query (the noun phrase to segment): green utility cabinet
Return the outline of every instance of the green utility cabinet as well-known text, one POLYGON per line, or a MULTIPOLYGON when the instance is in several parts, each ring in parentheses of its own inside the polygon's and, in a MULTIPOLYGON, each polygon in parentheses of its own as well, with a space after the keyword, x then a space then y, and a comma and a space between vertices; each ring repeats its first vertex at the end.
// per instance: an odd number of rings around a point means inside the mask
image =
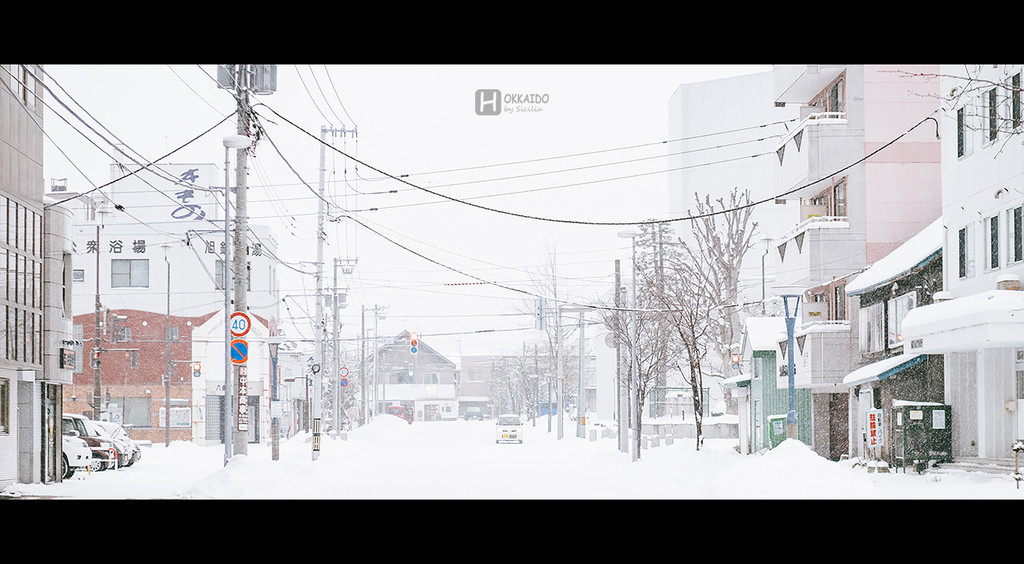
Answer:
POLYGON ((893 458, 892 465, 897 468, 911 466, 920 473, 929 466, 929 461, 952 463, 951 407, 949 405, 930 403, 894 402, 893 417, 894 433, 893 458))
POLYGON ((786 426, 787 415, 775 415, 767 417, 769 430, 769 439, 771 448, 774 448, 787 439, 786 426))

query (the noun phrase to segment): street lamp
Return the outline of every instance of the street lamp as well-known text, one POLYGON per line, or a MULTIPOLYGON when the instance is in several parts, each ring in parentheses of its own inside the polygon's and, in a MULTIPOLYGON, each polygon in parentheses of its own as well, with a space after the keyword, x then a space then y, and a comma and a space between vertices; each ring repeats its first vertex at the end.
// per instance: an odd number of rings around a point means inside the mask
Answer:
POLYGON ((794 341, 795 323, 800 301, 805 290, 802 286, 788 285, 774 287, 776 294, 783 299, 785 309, 787 333, 787 357, 788 397, 789 409, 786 421, 786 439, 798 439, 797 416, 795 406, 795 386, 794 382, 795 372, 795 354, 794 341))
POLYGON ((170 310, 171 264, 169 259, 168 252, 171 246, 171 242, 165 242, 160 244, 163 249, 164 259, 166 270, 166 312, 164 332, 165 350, 165 373, 164 380, 165 400, 164 404, 165 418, 165 447, 169 447, 170 441, 170 425, 171 411, 170 388, 171 379, 173 372, 173 363, 171 358, 170 345, 170 310))
POLYGON ((230 356, 230 349, 231 337, 229 320, 231 308, 231 291, 232 283, 231 278, 232 266, 230 258, 231 249, 230 228, 230 178, 229 174, 231 149, 241 150, 251 145, 251 138, 241 135, 230 135, 223 138, 222 142, 225 149, 224 218, 224 253, 222 263, 222 280, 224 292, 224 397, 222 420, 224 447, 224 464, 226 465, 232 455, 233 435, 233 420, 232 403, 233 391, 232 376, 233 372, 230 356))
MULTIPOLYGON (((638 434, 640 429, 636 429, 636 380, 638 376, 638 362, 637 347, 638 331, 636 315, 636 279, 637 275, 636 254, 636 239, 638 232, 632 228, 618 232, 618 237, 631 239, 632 253, 632 296, 631 321, 633 332, 633 336, 631 344, 631 370, 628 376, 629 408, 628 415, 634 434, 638 434)), ((637 437, 633 437, 631 444, 632 461, 638 460, 639 454, 637 450, 637 437)), ((622 426, 620 418, 620 430, 622 426)))

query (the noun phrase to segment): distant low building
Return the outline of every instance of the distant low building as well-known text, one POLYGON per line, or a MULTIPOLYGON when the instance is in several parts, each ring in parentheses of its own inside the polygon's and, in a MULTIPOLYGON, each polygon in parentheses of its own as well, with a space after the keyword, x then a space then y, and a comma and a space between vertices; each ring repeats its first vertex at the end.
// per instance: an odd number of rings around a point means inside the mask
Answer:
POLYGON ((405 330, 375 350, 376 366, 373 370, 377 381, 375 388, 375 414, 385 413, 388 406, 402 406, 413 410, 415 421, 434 421, 455 419, 459 416, 456 371, 456 364, 431 347, 414 333, 405 330))

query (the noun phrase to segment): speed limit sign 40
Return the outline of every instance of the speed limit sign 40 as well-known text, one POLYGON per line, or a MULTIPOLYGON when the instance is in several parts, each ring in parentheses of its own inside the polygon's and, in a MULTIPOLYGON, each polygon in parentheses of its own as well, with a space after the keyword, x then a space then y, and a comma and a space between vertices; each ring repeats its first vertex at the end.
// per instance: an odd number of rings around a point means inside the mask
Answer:
POLYGON ((229 326, 232 336, 237 337, 245 336, 249 331, 251 324, 250 316, 243 312, 235 312, 231 314, 229 326))

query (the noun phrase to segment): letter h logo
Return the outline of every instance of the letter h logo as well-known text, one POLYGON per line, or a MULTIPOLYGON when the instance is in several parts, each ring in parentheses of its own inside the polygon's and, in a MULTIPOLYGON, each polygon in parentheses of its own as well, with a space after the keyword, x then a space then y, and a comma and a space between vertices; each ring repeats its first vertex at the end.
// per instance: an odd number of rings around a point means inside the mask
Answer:
POLYGON ((494 89, 482 89, 476 91, 476 99, 475 106, 477 115, 498 115, 501 111, 501 91, 494 89))

